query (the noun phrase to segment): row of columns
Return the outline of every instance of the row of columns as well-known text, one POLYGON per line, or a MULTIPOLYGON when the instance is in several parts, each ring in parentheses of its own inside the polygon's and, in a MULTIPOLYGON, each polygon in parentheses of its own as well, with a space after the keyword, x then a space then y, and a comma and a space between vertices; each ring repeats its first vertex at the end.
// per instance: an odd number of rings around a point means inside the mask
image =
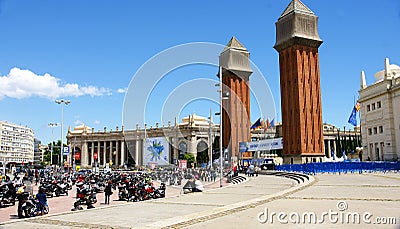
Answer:
MULTIPOLYGON (((115 140, 113 141, 86 141, 81 144, 81 166, 87 166, 92 165, 95 161, 94 157, 95 151, 97 154, 97 161, 101 166, 105 166, 106 163, 108 163, 115 158, 113 165, 119 166, 123 166, 127 158, 126 153, 129 153, 124 140, 115 140), (115 157, 114 154, 114 142, 115 144, 115 157), (109 150, 107 150, 107 145, 109 145, 109 150), (107 156, 108 153, 108 158, 107 156), (89 159, 90 156, 90 161, 89 159)), ((138 160, 138 152, 137 151, 134 159, 136 163, 138 160)))
MULTIPOLYGON (((145 147, 146 139, 137 139, 128 141, 133 144, 128 146, 125 140, 111 140, 107 141, 101 140, 89 140, 82 142, 77 141, 76 147, 80 147, 81 151, 81 166, 91 166, 95 161, 94 155, 97 151, 97 161, 99 166, 104 166, 112 160, 114 166, 124 166, 124 165, 128 158, 128 154, 131 150, 132 156, 137 166, 143 164, 143 152, 145 151, 145 147), (116 153, 114 156, 114 152, 116 153)), ((174 148, 169 151, 171 157, 170 159, 172 163, 174 159, 178 159, 179 145, 179 138, 172 137, 172 144, 169 146, 174 148)), ((197 150, 197 141, 196 137, 192 137, 188 139, 187 151, 195 154, 196 156, 197 150)), ((74 147, 71 143, 71 148, 74 147)))

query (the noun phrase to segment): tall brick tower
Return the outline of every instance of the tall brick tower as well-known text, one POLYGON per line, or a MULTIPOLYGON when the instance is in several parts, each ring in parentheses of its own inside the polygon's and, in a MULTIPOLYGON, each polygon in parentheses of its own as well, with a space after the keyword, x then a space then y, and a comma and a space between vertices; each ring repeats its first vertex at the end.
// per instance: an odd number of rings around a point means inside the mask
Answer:
POLYGON ((239 142, 245 142, 250 141, 250 97, 249 78, 252 73, 249 58, 250 54, 246 48, 233 36, 219 57, 219 64, 222 68, 222 72, 223 92, 229 92, 229 96, 227 100, 223 100, 222 104, 223 106, 222 118, 223 130, 223 148, 228 150, 229 154, 234 162, 237 162, 239 150, 239 142))
POLYGON ((302 163, 315 161, 319 161, 324 156, 322 111, 320 85, 320 74, 318 53, 318 49, 322 42, 318 34, 318 17, 306 6, 299 0, 292 0, 276 23, 276 43, 274 47, 279 53, 281 97, 283 144, 283 151, 284 163, 302 163))

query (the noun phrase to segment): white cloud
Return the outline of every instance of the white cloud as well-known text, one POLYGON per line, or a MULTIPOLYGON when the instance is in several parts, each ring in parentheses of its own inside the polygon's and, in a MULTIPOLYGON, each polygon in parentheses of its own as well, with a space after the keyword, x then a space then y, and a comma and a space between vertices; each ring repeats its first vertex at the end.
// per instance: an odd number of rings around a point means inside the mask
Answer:
POLYGON ((77 126, 82 124, 84 123, 80 120, 75 120, 75 123, 74 121, 75 126, 77 126))
POLYGON ((100 123, 100 121, 99 120, 95 120, 94 123, 95 125, 99 125, 100 123))
POLYGON ((126 90, 126 88, 121 88, 117 90, 117 92, 123 94, 121 93, 126 93, 127 88, 126 90))
POLYGON ((38 75, 29 70, 27 70, 16 68, 12 68, 7 76, 0 76, 0 99, 7 97, 19 99, 27 98, 36 96, 39 97, 53 99, 60 97, 64 97, 71 96, 75 97, 87 95, 93 96, 111 95, 111 90, 103 87, 99 88, 95 86, 81 86, 75 83, 70 83, 62 84, 59 79, 47 73, 43 75, 38 75))

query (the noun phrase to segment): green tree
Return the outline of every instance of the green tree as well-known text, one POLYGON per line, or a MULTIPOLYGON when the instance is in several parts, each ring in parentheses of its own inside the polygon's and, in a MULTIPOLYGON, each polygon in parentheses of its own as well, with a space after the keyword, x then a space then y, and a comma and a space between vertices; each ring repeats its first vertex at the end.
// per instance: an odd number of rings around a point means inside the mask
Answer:
MULTIPOLYGON (((52 143, 48 143, 48 148, 45 152, 43 156, 43 160, 48 164, 50 163, 51 159, 51 155, 52 143)), ((53 155, 60 155, 61 141, 62 140, 57 140, 57 142, 53 142, 54 146, 53 147, 53 155)), ((53 161, 54 165, 55 164, 57 163, 53 161)), ((66 144, 63 145, 66 146, 66 144)))
POLYGON ((195 162, 195 158, 194 154, 190 153, 188 153, 184 155, 184 160, 186 160, 188 164, 194 163, 195 162))

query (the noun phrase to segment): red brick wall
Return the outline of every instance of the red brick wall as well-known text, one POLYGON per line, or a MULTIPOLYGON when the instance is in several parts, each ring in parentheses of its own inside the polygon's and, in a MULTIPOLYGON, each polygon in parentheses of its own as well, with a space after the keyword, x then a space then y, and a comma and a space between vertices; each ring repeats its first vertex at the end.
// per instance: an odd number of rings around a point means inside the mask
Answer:
POLYGON ((324 154, 323 135, 322 111, 320 85, 320 77, 318 53, 318 49, 300 45, 294 45, 279 52, 280 72, 281 96, 282 121, 283 147, 283 155, 304 155, 315 156, 324 154))
POLYGON ((223 84, 229 88, 224 88, 224 92, 228 90, 230 91, 229 100, 223 100, 223 147, 228 148, 232 152, 232 156, 238 156, 239 150, 239 142, 250 141, 250 95, 249 82, 229 71, 223 71, 223 84))

